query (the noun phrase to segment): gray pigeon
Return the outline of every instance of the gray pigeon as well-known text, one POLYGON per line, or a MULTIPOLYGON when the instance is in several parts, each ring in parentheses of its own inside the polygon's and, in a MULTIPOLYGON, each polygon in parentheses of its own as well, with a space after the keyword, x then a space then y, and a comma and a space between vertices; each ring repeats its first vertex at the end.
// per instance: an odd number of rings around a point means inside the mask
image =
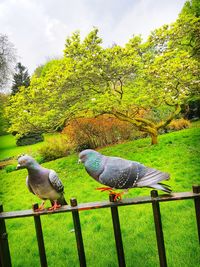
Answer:
MULTIPOLYGON (((96 151, 89 149, 82 151, 79 155, 79 162, 82 162, 84 164, 85 168, 89 175, 102 184, 108 186, 108 190, 112 193, 112 189, 126 189, 140 187, 148 187, 157 189, 162 190, 165 192, 170 193, 171 191, 170 187, 159 182, 169 179, 169 174, 152 168, 147 167, 142 164, 141 163, 117 157, 113 157, 105 156, 96 151)), ((103 187, 100 190, 105 191, 107 189, 103 187)))
POLYGON ((45 202, 48 198, 51 202, 53 206, 49 210, 54 210, 61 207, 61 205, 67 205, 67 203, 64 197, 64 187, 58 176, 54 170, 51 170, 43 167, 37 163, 35 159, 28 155, 23 155, 18 158, 18 162, 17 169, 19 169, 26 168, 28 171, 28 175, 26 179, 26 183, 28 188, 30 192, 36 195, 41 199, 43 200, 42 204, 40 205, 38 210, 43 210, 45 202))

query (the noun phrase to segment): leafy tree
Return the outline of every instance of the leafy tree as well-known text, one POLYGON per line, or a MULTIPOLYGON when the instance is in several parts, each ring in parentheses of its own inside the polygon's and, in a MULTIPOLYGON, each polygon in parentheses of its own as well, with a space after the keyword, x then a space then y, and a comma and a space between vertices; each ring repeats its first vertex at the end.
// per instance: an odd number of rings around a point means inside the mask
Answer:
POLYGON ((18 62, 15 68, 15 72, 16 71, 13 76, 13 82, 11 90, 12 90, 12 95, 16 94, 21 86, 28 87, 30 84, 30 77, 28 73, 28 71, 25 66, 24 66, 19 62, 18 62))
POLYGON ((9 100, 9 104, 6 109, 6 115, 9 117, 11 125, 10 130, 12 132, 14 131, 19 133, 21 135, 28 132, 49 132, 56 131, 58 126, 62 124, 64 113, 67 108, 69 100, 73 95, 73 91, 70 91, 70 86, 65 87, 65 83, 70 71, 73 71, 71 67, 69 59, 62 59, 55 62, 48 67, 45 72, 41 77, 34 76, 31 78, 31 82, 28 90, 24 86, 20 87, 20 91, 16 94, 11 96, 9 100))
MULTIPOLYGON (((159 43, 159 47, 163 49, 163 47, 169 51, 167 52, 173 51, 178 49, 182 51, 187 51, 190 57, 195 58, 197 66, 199 66, 200 52, 200 6, 198 0, 185 1, 186 2, 181 12, 178 17, 177 21, 171 25, 165 26, 161 29, 166 28, 164 34, 160 35, 156 34, 153 38, 156 37, 156 42, 159 43), (167 39, 168 46, 165 46, 167 39)), ((184 110, 188 110, 194 106, 198 106, 200 98, 199 83, 198 78, 195 83, 190 90, 190 95, 187 99, 182 106, 184 110)), ((196 76, 197 78, 197 73, 196 76)))
POLYGON ((181 14, 191 14, 198 18, 199 16, 200 18, 200 9, 199 0, 189 0, 187 1, 186 1, 183 8, 181 12, 181 14))
POLYGON ((16 52, 13 44, 9 41, 7 36, 3 34, 0 33, 0 89, 4 89, 6 85, 9 80, 13 70, 13 64, 15 63, 16 57, 16 52))
POLYGON ((63 126, 67 120, 77 117, 95 116, 101 114, 111 114, 121 120, 130 122, 140 130, 149 134, 152 138, 152 144, 156 144, 159 130, 163 129, 180 111, 180 107, 196 87, 198 74, 198 64, 196 58, 191 56, 190 51, 185 50, 178 44, 172 49, 171 44, 172 40, 171 27, 166 26, 152 33, 147 43, 143 43, 140 37, 134 35, 124 47, 116 45, 108 48, 102 48, 102 41, 98 36, 98 31, 95 27, 81 43, 80 32, 75 32, 72 36, 67 38, 64 53, 64 58, 48 64, 43 68, 39 78, 35 76, 31 79, 30 89, 20 88, 20 93, 12 97, 7 112, 12 124, 11 130, 16 130, 22 133, 33 128, 45 131, 53 131, 63 126))
POLYGON ((0 135, 2 135, 6 134, 9 127, 9 123, 7 119, 5 118, 4 113, 5 107, 8 100, 8 95, 1 93, 0 94, 0 135))
MULTIPOLYGON (((112 114, 118 118, 130 122, 142 131, 151 135, 153 144, 157 143, 158 131, 166 126, 180 111, 180 105, 187 97, 192 86, 196 84, 198 73, 196 62, 186 51, 168 49, 169 45, 167 42, 169 34, 167 35, 165 31, 159 29, 147 43, 142 44, 140 37, 134 37, 128 42, 124 48, 116 45, 110 48, 100 50, 96 42, 96 52, 94 52, 95 42, 91 41, 94 50, 84 48, 84 43, 80 44, 80 38, 72 38, 70 45, 66 47, 65 54, 71 56, 74 60, 78 59, 79 68, 76 68, 77 77, 82 86, 86 102, 82 95, 79 101, 80 105, 76 104, 76 111, 80 116, 80 110, 87 109, 92 110, 94 114, 100 114, 107 113, 112 114), (160 46, 155 37, 159 40, 163 33, 166 35, 164 44, 160 46), (78 54, 74 53, 70 54, 72 47, 78 47, 78 54)), ((98 40, 96 37, 91 40, 98 40)))
POLYGON ((50 66, 58 61, 60 60, 58 59, 62 59, 60 57, 56 56, 52 57, 48 57, 48 60, 47 58, 46 63, 39 65, 34 71, 33 75, 39 78, 40 76, 44 76, 47 70, 47 68, 48 70, 50 66))
POLYGON ((159 29, 155 30, 151 37, 155 39, 158 44, 157 48, 163 49, 164 48, 170 50, 178 49, 185 50, 190 53, 191 56, 199 59, 200 55, 200 9, 199 0, 191 0, 186 2, 176 21, 170 25, 165 25, 159 29))
POLYGON ((39 78, 41 75, 44 65, 39 65, 34 71, 34 75, 39 78))

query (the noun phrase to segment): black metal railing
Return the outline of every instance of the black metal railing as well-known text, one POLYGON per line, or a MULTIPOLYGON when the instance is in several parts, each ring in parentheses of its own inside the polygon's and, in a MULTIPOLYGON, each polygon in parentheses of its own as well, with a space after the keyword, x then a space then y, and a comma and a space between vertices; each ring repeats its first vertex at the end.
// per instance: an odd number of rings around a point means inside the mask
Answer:
POLYGON ((71 212, 74 225, 78 256, 81 267, 86 267, 86 259, 79 215, 80 211, 103 208, 110 208, 111 210, 112 219, 115 241, 118 259, 118 265, 121 267, 126 267, 123 245, 118 212, 118 207, 123 206, 141 204, 151 203, 153 212, 158 251, 159 258, 161 267, 167 267, 167 260, 165 251, 164 234, 163 236, 162 223, 160 209, 160 202, 175 201, 189 199, 194 199, 195 214, 196 216, 198 237, 200 242, 200 186, 193 186, 192 192, 188 192, 174 193, 170 195, 163 195, 159 196, 156 190, 151 190, 151 196, 126 199, 116 202, 112 196, 110 196, 109 201, 78 204, 76 199, 74 198, 69 201, 71 205, 63 206, 59 209, 54 211, 54 212, 46 210, 35 213, 34 209, 37 208, 37 204, 33 205, 33 210, 16 211, 8 212, 3 212, 3 206, 0 204, 0 267, 12 267, 7 233, 6 228, 5 220, 15 218, 30 217, 31 215, 34 219, 39 252, 41 267, 48 267, 43 236, 42 227, 40 216, 48 214, 52 214, 64 212, 71 212))

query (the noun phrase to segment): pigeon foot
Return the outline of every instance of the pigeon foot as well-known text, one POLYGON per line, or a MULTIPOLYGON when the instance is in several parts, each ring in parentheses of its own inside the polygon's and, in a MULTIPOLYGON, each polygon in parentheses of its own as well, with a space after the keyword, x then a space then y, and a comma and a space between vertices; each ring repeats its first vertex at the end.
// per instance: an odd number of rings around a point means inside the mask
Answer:
POLYGON ((44 205, 40 205, 37 209, 33 210, 36 212, 43 211, 44 209, 44 205))
POLYGON ((36 212, 42 211, 46 208, 44 208, 45 204, 45 201, 43 201, 39 206, 39 208, 37 204, 36 208, 34 208, 35 213, 36 212))
POLYGON ((112 191, 112 193, 111 191, 109 195, 114 197, 114 202, 122 200, 122 194, 123 196, 124 192, 119 193, 112 191))
POLYGON ((99 187, 101 188, 96 188, 96 190, 98 190, 102 192, 109 191, 109 195, 114 197, 114 199, 113 197, 114 201, 120 201, 122 198, 122 194, 123 196, 124 192, 118 193, 113 191, 113 188, 109 187, 99 187))
POLYGON ((55 210, 60 208, 62 206, 60 204, 56 204, 58 203, 55 201, 53 206, 47 209, 50 210, 55 210))

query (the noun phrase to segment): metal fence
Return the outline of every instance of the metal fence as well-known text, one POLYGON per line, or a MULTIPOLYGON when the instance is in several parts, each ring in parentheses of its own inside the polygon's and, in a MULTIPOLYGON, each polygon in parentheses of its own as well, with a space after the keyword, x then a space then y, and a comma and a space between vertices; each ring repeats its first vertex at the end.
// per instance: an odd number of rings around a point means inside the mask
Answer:
POLYGON ((86 259, 81 229, 81 225, 78 212, 86 210, 104 208, 110 208, 111 210, 112 219, 115 241, 118 259, 118 265, 122 267, 126 266, 121 232, 120 227, 120 222, 118 212, 118 207, 122 206, 131 205, 151 203, 154 219, 159 259, 161 267, 167 267, 167 262, 165 250, 164 235, 163 236, 162 223, 160 209, 160 202, 177 201, 188 199, 194 199, 195 213, 197 224, 197 232, 200 244, 200 186, 192 186, 192 192, 188 192, 174 193, 170 195, 164 195, 158 196, 158 192, 155 190, 151 190, 151 196, 126 199, 114 203, 114 199, 111 195, 109 201, 78 204, 76 199, 74 198, 70 200, 70 205, 64 206, 54 212, 46 210, 38 212, 34 212, 34 208, 36 208, 37 204, 34 205, 33 210, 16 211, 8 212, 3 212, 3 206, 0 204, 0 267, 12 267, 8 239, 8 235, 6 231, 6 227, 5 220, 14 218, 33 217, 34 219, 39 252, 41 267, 47 267, 47 261, 40 216, 48 214, 52 214, 64 212, 71 212, 74 225, 78 256, 81 267, 86 267, 86 259))

